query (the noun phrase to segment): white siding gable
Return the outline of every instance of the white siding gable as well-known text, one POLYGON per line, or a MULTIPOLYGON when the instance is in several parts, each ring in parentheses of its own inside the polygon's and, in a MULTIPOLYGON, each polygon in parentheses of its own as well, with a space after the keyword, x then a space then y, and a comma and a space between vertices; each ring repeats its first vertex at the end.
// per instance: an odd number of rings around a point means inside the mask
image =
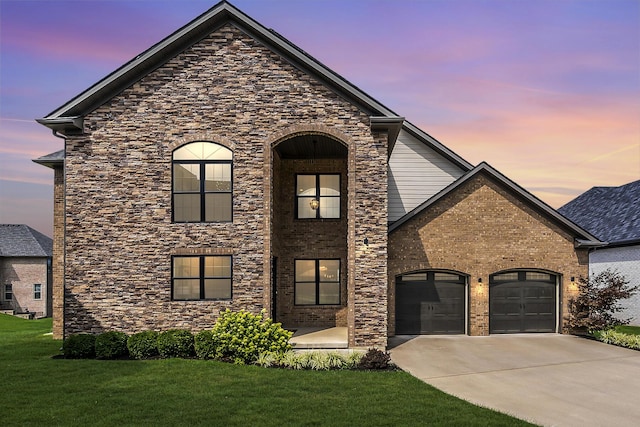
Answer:
POLYGON ((426 144, 402 129, 389 159, 388 220, 394 222, 463 175, 464 171, 431 148, 426 144))
MULTIPOLYGON (((630 285, 636 285, 640 284, 640 245, 635 246, 618 247, 598 249, 590 253, 589 259, 590 271, 590 275, 596 275, 607 269, 616 270, 626 278, 630 283, 630 285)), ((631 324, 640 326, 640 293, 637 293, 629 299, 620 301, 620 305, 626 309, 619 314, 619 318, 631 318, 631 324)))

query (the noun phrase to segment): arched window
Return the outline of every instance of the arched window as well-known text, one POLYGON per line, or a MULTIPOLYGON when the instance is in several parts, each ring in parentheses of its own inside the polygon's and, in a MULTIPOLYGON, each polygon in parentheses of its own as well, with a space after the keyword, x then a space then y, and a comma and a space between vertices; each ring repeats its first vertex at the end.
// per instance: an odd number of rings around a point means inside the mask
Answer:
POLYGON ((172 163, 173 174, 172 179, 173 204, 172 217, 174 222, 232 222, 232 151, 221 145, 209 142, 195 142, 180 147, 173 152, 172 163))

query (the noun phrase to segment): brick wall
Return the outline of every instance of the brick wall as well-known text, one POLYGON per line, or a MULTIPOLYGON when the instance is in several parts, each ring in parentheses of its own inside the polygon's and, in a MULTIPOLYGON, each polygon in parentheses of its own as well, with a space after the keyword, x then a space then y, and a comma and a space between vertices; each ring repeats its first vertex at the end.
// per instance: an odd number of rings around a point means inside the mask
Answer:
POLYGON ((55 339, 64 339, 64 170, 61 166, 54 169, 54 219, 53 242, 52 271, 52 284, 51 288, 52 296, 52 332, 55 339))
POLYGON ((275 155, 274 164, 274 189, 275 199, 273 223, 274 256, 278 257, 278 267, 277 280, 278 292, 276 308, 278 313, 276 320, 287 326, 297 327, 304 326, 347 326, 346 312, 347 294, 346 286, 347 268, 347 179, 347 159, 281 160, 275 155), (337 306, 295 306, 294 301, 294 259, 332 259, 339 258, 341 263, 341 303, 337 306), (341 219, 313 219, 295 220, 295 177, 297 173, 341 173, 341 219))
POLYGON ((44 317, 50 315, 47 311, 47 258, 10 257, 0 259, 0 291, 2 292, 0 298, 5 304, 9 305, 17 312, 29 312, 36 313, 36 317, 44 317), (5 284, 12 284, 13 300, 5 300, 5 284), (41 299, 34 299, 34 284, 41 284, 41 299))
POLYGON ((386 274, 377 276, 386 266, 386 138, 372 134, 367 115, 230 24, 224 26, 128 88, 85 118, 85 135, 66 139, 65 333, 118 329, 129 332, 180 327, 196 330, 211 327, 221 310, 245 308, 255 312, 270 305, 271 216, 272 212, 271 145, 293 129, 315 127, 341 135, 339 139, 349 145, 347 246, 348 286, 350 292, 360 283, 367 284, 367 299, 377 292, 380 301, 373 315, 357 306, 361 331, 352 333, 352 343, 370 343, 386 343, 386 274), (196 140, 212 141, 228 147, 234 152, 233 224, 171 224, 171 153, 177 146, 196 140), (171 302, 170 256, 183 252, 233 254, 233 301, 171 302), (356 253, 355 239, 362 241, 366 232, 375 238, 375 256, 356 253), (360 211, 364 200, 381 208, 374 213, 360 211))
POLYGON ((570 284, 570 277, 578 277, 587 273, 587 251, 574 249, 573 237, 558 227, 486 176, 480 175, 466 183, 390 234, 389 241, 389 333, 393 335, 395 327, 395 276, 406 272, 425 269, 440 269, 453 270, 469 276, 469 334, 474 335, 489 335, 489 275, 500 271, 518 268, 547 270, 559 274, 561 282, 561 303, 560 312, 562 317, 568 300, 576 289, 570 284), (483 282, 479 283, 477 278, 482 278, 483 282))

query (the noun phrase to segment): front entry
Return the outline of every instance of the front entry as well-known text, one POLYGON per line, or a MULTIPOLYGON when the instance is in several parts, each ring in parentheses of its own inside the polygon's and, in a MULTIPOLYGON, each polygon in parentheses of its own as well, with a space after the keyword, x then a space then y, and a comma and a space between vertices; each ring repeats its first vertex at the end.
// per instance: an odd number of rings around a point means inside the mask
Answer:
POLYGON ((431 271, 401 275, 396 278, 396 334, 465 334, 465 293, 465 277, 454 273, 431 271))
POLYGON ((537 332, 556 332, 556 276, 552 274, 532 271, 515 271, 493 275, 490 280, 490 289, 489 296, 490 330, 490 334, 537 332))

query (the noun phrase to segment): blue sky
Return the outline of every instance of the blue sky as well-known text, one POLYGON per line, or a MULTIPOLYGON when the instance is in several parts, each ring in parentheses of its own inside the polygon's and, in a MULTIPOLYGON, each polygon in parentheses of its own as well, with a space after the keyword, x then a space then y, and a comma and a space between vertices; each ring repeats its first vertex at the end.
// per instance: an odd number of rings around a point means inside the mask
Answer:
MULTIPOLYGON (((267 27, 272 28, 394 111, 410 120, 471 163, 486 161, 555 208, 594 186, 622 185, 640 178, 640 2, 636 0, 539 0, 534 2, 511 0, 337 1, 237 0, 231 3, 267 27)), ((213 6, 215 1, 139 0, 35 1, 0 0, 0 223, 26 223, 49 235, 52 228, 52 171, 31 162, 33 158, 61 149, 63 142, 33 120, 46 115, 142 51, 213 6)))

